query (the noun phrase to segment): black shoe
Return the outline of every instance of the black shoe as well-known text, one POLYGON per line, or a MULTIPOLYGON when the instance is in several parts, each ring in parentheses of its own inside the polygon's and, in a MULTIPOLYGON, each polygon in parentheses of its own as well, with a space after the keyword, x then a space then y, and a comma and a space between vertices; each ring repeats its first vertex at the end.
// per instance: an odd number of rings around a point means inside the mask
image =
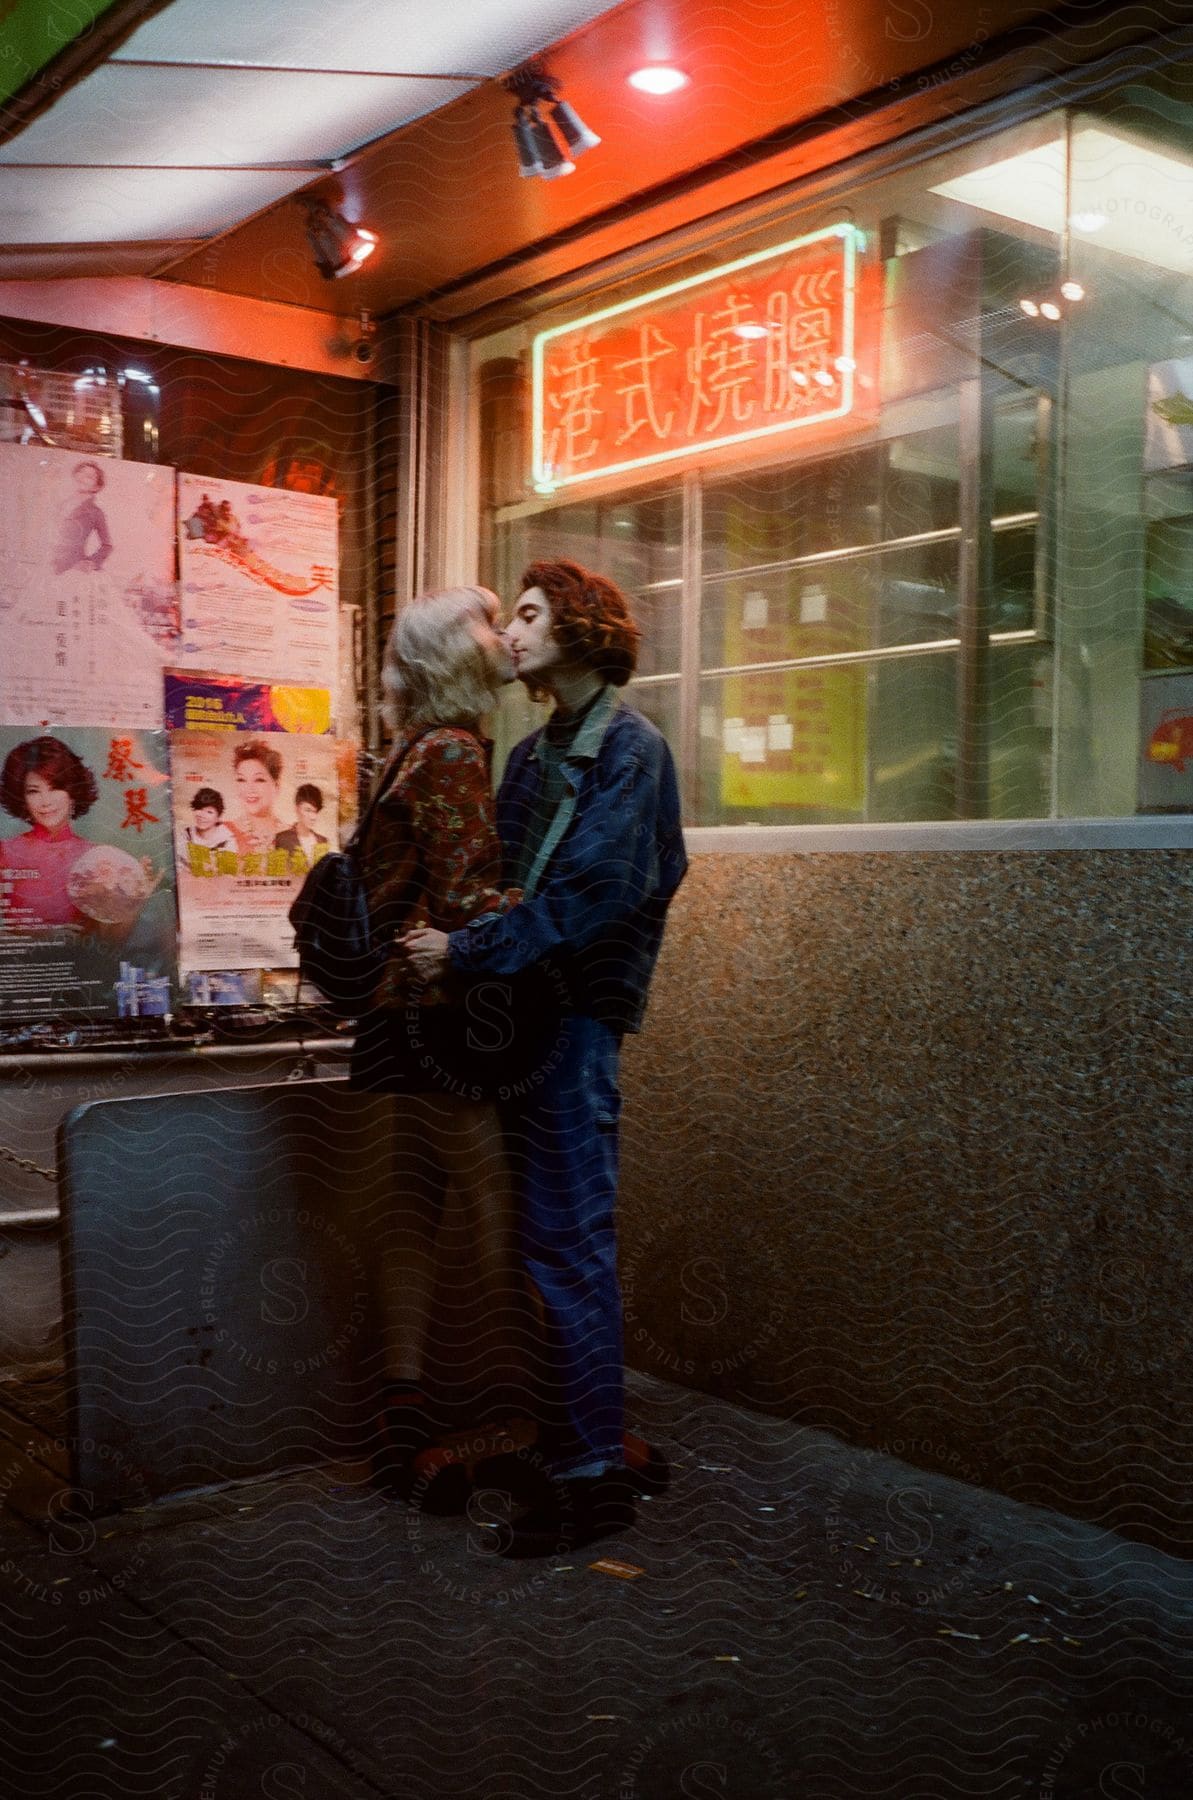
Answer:
MULTIPOLYGON (((530 1507, 538 1506, 548 1500, 554 1479, 542 1453, 533 1449, 491 1457, 478 1464, 475 1471, 477 1489, 490 1488, 508 1495, 520 1504, 530 1507)), ((634 1494, 656 1496, 666 1491, 670 1481, 670 1468, 663 1454, 636 1434, 626 1431, 623 1441, 624 1470, 619 1471, 634 1494)))
POLYGON ((634 1491, 640 1495, 658 1495, 666 1491, 670 1481, 670 1468, 663 1454, 635 1433, 627 1431, 624 1435, 623 1450, 626 1477, 634 1491))
POLYGON ((630 1528, 636 1519, 635 1494, 624 1469, 618 1468, 593 1477, 555 1478, 549 1491, 509 1526, 509 1535, 497 1547, 497 1554, 514 1559, 565 1554, 630 1528))
POLYGON ((413 1454, 399 1460, 390 1473, 387 1489, 421 1512, 441 1516, 462 1515, 477 1484, 477 1471, 487 1462, 514 1461, 519 1451, 529 1455, 535 1429, 530 1421, 517 1417, 499 1423, 441 1433, 413 1454))

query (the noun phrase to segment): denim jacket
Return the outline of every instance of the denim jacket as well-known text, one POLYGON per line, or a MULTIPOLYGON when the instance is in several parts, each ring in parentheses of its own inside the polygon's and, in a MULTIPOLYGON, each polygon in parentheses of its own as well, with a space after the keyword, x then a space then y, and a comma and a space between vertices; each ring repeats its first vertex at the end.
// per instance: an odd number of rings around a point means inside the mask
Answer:
MULTIPOLYGON (((670 750, 655 725, 621 703, 609 687, 588 716, 562 766, 566 789, 526 879, 523 902, 501 917, 481 918, 448 936, 450 966, 476 975, 513 976, 543 965, 563 984, 570 1009, 592 1015, 621 1031, 638 1030, 661 941, 667 907, 686 871, 677 781, 670 750)), ((532 817, 540 780, 537 732, 514 748, 497 797, 497 826, 509 865, 532 817)))

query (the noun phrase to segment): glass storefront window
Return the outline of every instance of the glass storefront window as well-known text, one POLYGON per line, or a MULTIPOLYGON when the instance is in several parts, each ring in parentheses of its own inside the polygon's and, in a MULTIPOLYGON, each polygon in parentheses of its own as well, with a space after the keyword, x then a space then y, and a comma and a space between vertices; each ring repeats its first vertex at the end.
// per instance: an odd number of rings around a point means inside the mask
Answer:
MULTIPOLYGON (((725 239, 723 282, 711 258, 620 288, 608 304, 562 309, 473 346, 481 418, 482 575, 512 598, 522 568, 537 557, 569 556, 611 575, 633 598, 644 633, 641 667, 626 696, 668 736, 680 766, 688 822, 713 825, 1093 816, 1193 808, 1193 224, 1193 131, 1176 103, 1193 99, 1193 69, 1182 67, 1084 110, 1045 115, 820 205, 725 239), (540 331, 566 342, 582 407, 551 437, 547 415, 530 456, 531 344, 540 331), (853 255, 852 322, 830 318, 834 278, 781 263, 825 244, 853 255), (599 335, 623 315, 640 320, 640 353, 599 335), (704 429, 707 442, 674 447, 677 432, 704 429)), ((500 730, 505 745, 540 714, 516 698, 500 730)), ((545 381, 541 405, 566 410, 569 387, 545 381)))

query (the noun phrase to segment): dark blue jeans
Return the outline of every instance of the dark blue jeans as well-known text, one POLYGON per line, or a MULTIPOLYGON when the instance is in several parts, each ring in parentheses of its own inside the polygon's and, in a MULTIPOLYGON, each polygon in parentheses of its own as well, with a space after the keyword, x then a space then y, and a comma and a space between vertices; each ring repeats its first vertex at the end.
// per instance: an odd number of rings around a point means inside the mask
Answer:
POLYGON ((504 1104, 503 1121, 519 1202, 523 1263, 544 1304, 546 1368, 536 1371, 545 1401, 539 1422, 548 1430, 549 1458, 556 1474, 591 1472, 623 1461, 624 1391, 621 1297, 616 1264, 615 1207, 618 1172, 618 1129, 621 1098, 617 1083, 621 1034, 591 1017, 574 1014, 563 1017, 550 1052, 504 1104))

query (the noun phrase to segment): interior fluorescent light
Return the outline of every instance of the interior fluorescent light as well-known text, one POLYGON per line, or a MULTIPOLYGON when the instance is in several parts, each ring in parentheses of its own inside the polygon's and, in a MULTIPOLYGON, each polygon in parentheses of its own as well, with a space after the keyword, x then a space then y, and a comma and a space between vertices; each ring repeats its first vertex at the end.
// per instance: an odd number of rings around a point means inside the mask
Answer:
MULTIPOLYGON (((1193 215, 1193 162, 1123 137, 1099 124, 1079 124, 1073 132, 1069 189, 1078 202, 1069 218, 1075 230, 1098 233, 1098 247, 1180 273, 1193 273, 1193 228, 1184 223, 1193 215)), ((1066 216, 1065 144, 1061 138, 1005 158, 932 187, 932 192, 987 213, 1051 233, 1059 239, 1066 216)))
POLYGON ((690 78, 684 71, 669 65, 648 65, 633 71, 627 78, 628 84, 639 91, 654 96, 665 96, 681 90, 689 84, 690 78))

